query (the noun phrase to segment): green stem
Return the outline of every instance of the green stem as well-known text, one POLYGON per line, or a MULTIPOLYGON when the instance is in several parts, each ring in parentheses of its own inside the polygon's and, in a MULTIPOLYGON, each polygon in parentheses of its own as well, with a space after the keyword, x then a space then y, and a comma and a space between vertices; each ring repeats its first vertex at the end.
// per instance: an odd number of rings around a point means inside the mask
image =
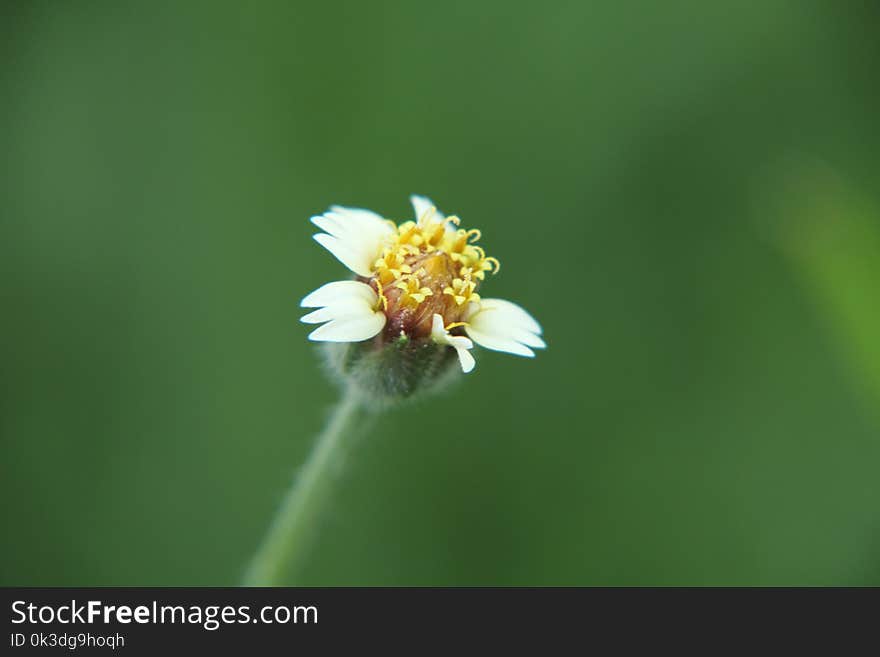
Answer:
POLYGON ((324 429, 319 435, 311 452, 286 494, 264 539, 254 556, 243 578, 243 586, 277 586, 287 570, 302 558, 324 499, 330 490, 335 467, 340 459, 344 435, 354 424, 362 409, 361 397, 350 387, 335 408, 324 429))

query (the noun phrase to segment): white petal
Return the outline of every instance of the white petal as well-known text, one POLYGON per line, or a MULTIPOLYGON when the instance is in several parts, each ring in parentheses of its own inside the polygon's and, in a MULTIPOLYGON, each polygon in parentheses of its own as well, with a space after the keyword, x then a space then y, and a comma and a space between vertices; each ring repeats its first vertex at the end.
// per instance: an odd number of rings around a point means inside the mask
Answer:
POLYGON ((368 339, 379 333, 386 323, 386 315, 377 309, 378 296, 370 286, 357 281, 338 281, 326 284, 305 297, 300 306, 319 308, 302 317, 301 321, 313 324, 327 322, 309 335, 309 340, 343 342, 354 342, 368 339))
POLYGON ((362 276, 369 276, 372 271, 372 265, 379 254, 386 239, 394 230, 389 223, 371 211, 333 206, 329 212, 311 218, 312 223, 326 232, 313 236, 316 240, 352 271, 362 276))
POLYGON ((436 208, 433 202, 427 197, 416 195, 412 195, 410 198, 415 214, 415 220, 418 221, 419 219, 433 208, 435 211, 433 216, 435 221, 443 221, 445 218, 436 208))
POLYGON ((316 329, 308 336, 310 340, 317 341, 340 342, 356 342, 368 339, 376 335, 383 329, 386 319, 384 314, 380 312, 375 312, 365 316, 336 319, 325 324, 316 329))
POLYGON ((307 314, 300 318, 301 322, 309 324, 319 324, 327 322, 335 318, 336 316, 332 308, 328 308, 320 308, 307 314))
POLYGON ((457 349, 462 349, 469 350, 473 348, 473 342, 468 338, 463 336, 459 336, 447 335, 447 343, 457 349))
POLYGON ((473 342, 469 339, 462 336, 452 336, 448 335, 447 343, 455 349, 464 373, 468 373, 474 369, 475 365, 475 359, 468 351, 473 348, 473 342))
POLYGON ((346 206, 333 205, 330 209, 332 212, 344 215, 350 215, 357 216, 365 220, 371 220, 383 223, 385 221, 382 216, 372 211, 366 209, 345 207, 346 206))
POLYGON ((335 237, 344 241, 354 241, 361 242, 365 240, 373 240, 380 239, 389 234, 391 230, 390 225, 377 215, 365 210, 351 210, 334 206, 334 209, 318 217, 313 217, 312 222, 335 237))
POLYGON ((442 316, 435 313, 432 319, 432 328, 431 337, 437 343, 451 346, 456 350, 463 372, 468 373, 474 369, 475 365, 475 360, 468 350, 472 349, 473 343, 471 340, 463 336, 454 336, 449 334, 445 329, 442 316))
POLYGON ((468 335, 476 343, 485 348, 527 357, 534 357, 534 352, 523 344, 513 339, 487 333, 476 330, 468 325, 465 329, 468 335))
POLYGON ((499 299, 484 299, 479 304, 470 307, 465 331, 476 343, 486 348, 528 357, 534 357, 534 352, 528 347, 543 348, 547 345, 538 335, 541 331, 540 325, 522 308, 511 302, 499 299))
POLYGON ((323 308, 320 308, 301 317, 300 321, 304 323, 318 324, 337 319, 342 319, 353 317, 363 316, 368 312, 373 312, 374 306, 370 306, 359 299, 347 299, 323 308))
POLYGON ((517 304, 503 299, 485 298, 479 302, 479 310, 492 310, 499 322, 503 316, 505 322, 512 325, 521 327, 533 333, 542 334, 542 329, 540 325, 530 314, 517 304))
POLYGON ((371 266, 379 250, 374 251, 364 248, 359 248, 356 241, 352 239, 345 241, 335 238, 327 234, 321 233, 313 236, 316 241, 323 246, 347 268, 358 275, 367 277, 371 275, 371 266))
POLYGON ((445 330, 443 317, 439 314, 435 313, 432 317, 432 339, 437 342, 447 343, 448 332, 445 330))
POLYGON ((310 220, 314 225, 333 236, 338 237, 344 234, 345 230, 343 226, 333 213, 328 213, 324 215, 312 217, 310 220))
POLYGON ((543 339, 539 336, 526 330, 518 329, 510 334, 510 337, 530 347, 541 349, 546 348, 546 344, 543 339))
POLYGON ((330 305, 337 301, 352 298, 361 298, 371 306, 376 306, 378 299, 376 293, 369 285, 356 281, 337 281, 325 284, 308 295, 300 302, 301 307, 322 307, 330 305))
POLYGON ((462 370, 465 374, 471 372, 475 366, 475 360, 472 354, 467 349, 456 349, 462 370))

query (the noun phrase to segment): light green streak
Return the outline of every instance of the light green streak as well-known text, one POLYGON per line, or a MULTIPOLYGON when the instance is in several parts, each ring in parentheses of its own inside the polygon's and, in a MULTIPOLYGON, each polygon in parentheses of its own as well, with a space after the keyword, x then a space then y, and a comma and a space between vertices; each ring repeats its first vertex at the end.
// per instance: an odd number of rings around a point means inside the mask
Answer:
POLYGON ((880 410, 880 215, 875 206, 826 168, 804 168, 791 180, 785 198, 782 242, 796 271, 816 301, 854 374, 872 399, 871 406, 880 410))
POLYGON ((314 528, 327 497, 342 455, 346 435, 350 438, 358 418, 362 416, 362 403, 359 395, 349 387, 334 410, 325 427, 319 435, 309 456, 295 477, 280 506, 264 539, 254 556, 243 578, 243 585, 261 587, 281 585, 286 574, 293 569, 302 558, 313 534, 314 528))

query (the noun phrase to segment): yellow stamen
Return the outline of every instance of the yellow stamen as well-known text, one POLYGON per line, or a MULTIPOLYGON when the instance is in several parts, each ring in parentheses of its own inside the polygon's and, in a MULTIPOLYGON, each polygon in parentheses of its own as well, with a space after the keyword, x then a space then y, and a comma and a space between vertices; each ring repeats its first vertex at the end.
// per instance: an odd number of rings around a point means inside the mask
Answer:
POLYGON ((432 296, 433 292, 430 288, 421 286, 418 276, 413 275, 408 275, 394 285, 395 287, 403 291, 405 299, 413 301, 417 305, 421 304, 428 296, 432 296))
POLYGON ((373 275, 379 299, 377 309, 384 309, 390 316, 406 307, 408 313, 402 316, 403 322, 414 321, 406 330, 423 330, 416 327, 432 313, 439 313, 448 324, 447 330, 466 325, 462 321, 468 303, 478 301, 477 287, 486 277, 486 272, 497 273, 501 266, 496 258, 487 256, 485 250, 476 244, 482 237, 480 229, 459 229, 461 221, 457 216, 439 217, 436 208, 430 207, 415 220, 409 220, 396 225, 394 231, 385 241, 372 266, 373 275), (387 296, 383 290, 395 290, 387 296))
POLYGON ((388 302, 387 298, 384 293, 383 287, 380 281, 376 279, 377 292, 378 296, 378 303, 375 310, 379 310, 380 306, 386 312, 388 308, 388 302))
POLYGON ((480 299, 474 292, 476 283, 471 280, 469 276, 465 278, 453 278, 451 285, 444 288, 444 294, 451 296, 457 305, 461 306, 467 301, 480 299))

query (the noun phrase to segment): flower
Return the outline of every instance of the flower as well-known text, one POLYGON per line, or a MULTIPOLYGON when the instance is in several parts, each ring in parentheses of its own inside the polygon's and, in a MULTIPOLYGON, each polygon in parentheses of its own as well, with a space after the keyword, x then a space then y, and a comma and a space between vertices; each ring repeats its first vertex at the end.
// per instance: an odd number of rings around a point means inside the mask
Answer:
POLYGON ((397 224, 368 210, 334 206, 324 214, 310 219, 322 232, 313 237, 356 275, 356 279, 327 283, 305 297, 300 306, 313 309, 300 321, 320 325, 310 333, 309 340, 342 343, 360 343, 372 339, 377 350, 390 344, 451 347, 457 355, 462 371, 470 372, 476 363, 470 351, 475 343, 488 349, 529 357, 535 356, 533 349, 545 347, 541 326, 528 312, 510 301, 481 297, 476 291, 488 273, 497 274, 501 263, 475 244, 481 237, 481 231, 461 229, 459 217, 442 215, 428 198, 411 196, 416 219, 397 224))

